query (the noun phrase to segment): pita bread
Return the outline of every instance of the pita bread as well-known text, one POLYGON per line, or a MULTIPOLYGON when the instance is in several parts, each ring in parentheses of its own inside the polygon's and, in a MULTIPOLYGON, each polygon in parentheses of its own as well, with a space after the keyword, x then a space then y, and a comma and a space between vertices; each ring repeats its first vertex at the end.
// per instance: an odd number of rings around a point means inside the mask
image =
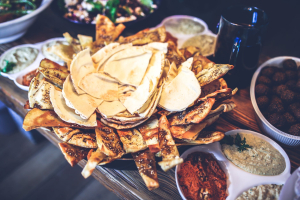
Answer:
POLYGON ((124 151, 125 149, 126 153, 134 153, 147 148, 146 142, 144 141, 142 136, 140 132, 136 129, 128 129, 124 130, 117 130, 118 134, 123 145, 124 151))
POLYGON ((90 50, 92 49, 93 37, 89 36, 83 35, 78 34, 77 36, 79 40, 79 42, 81 46, 82 49, 90 48, 90 50))
POLYGON ((92 55, 92 59, 96 66, 97 66, 96 69, 98 66, 98 65, 103 58, 113 49, 120 45, 119 43, 111 43, 107 45, 106 46, 99 50, 94 54, 92 55))
POLYGON ((50 99, 52 104, 54 108, 55 113, 64 121, 71 123, 74 123, 80 125, 89 127, 93 127, 97 126, 96 117, 96 113, 92 114, 89 119, 82 119, 79 115, 75 114, 75 110, 74 110, 67 106, 64 98, 61 91, 56 90, 54 87, 55 86, 51 86, 50 91, 50 99))
POLYGON ((65 62, 68 63, 72 62, 73 54, 74 56, 75 52, 72 46, 71 45, 57 44, 59 45, 55 45, 49 48, 48 49, 49 53, 52 53, 56 55, 60 58, 65 62))
POLYGON ((139 113, 143 112, 147 107, 147 103, 146 106, 144 106, 147 101, 150 103, 151 101, 151 97, 155 94, 153 93, 157 90, 157 86, 159 82, 159 80, 162 75, 164 64, 164 54, 161 52, 155 52, 150 61, 150 63, 144 78, 142 81, 141 85, 137 87, 136 91, 131 94, 132 95, 126 98, 124 103, 123 104, 131 114, 133 114, 137 111, 139 110, 139 113))
MULTIPOLYGON (((96 68, 97 71, 103 71, 103 64, 110 58, 115 54, 126 49, 133 46, 132 45, 130 42, 129 44, 117 45, 116 46, 114 45, 111 46, 107 45, 103 51, 105 52, 101 53, 103 52, 99 52, 98 56, 97 53, 94 58, 99 61, 96 64, 97 67, 96 68), (100 57, 99 55, 100 53, 100 57)), ((114 42, 113 44, 115 44, 114 42)))
POLYGON ((163 88, 162 94, 159 102, 159 106, 169 111, 180 111, 184 110, 195 101, 199 97, 201 93, 201 89, 199 83, 194 74, 192 71, 184 67, 183 67, 177 76, 167 85, 163 88))
POLYGON ((126 109, 121 102, 117 101, 115 101, 109 102, 105 101, 98 107, 98 111, 103 115, 107 117, 116 115, 117 114, 126 110, 126 109))
POLYGON ((75 109, 75 113, 79 114, 83 119, 87 119, 94 113, 96 109, 103 101, 104 100, 98 99, 93 97, 88 94, 82 94, 80 95, 76 92, 71 79, 69 75, 63 85, 63 87, 62 94, 65 99, 66 103, 66 105, 73 109, 75 109))
POLYGON ((192 69, 193 57, 192 57, 188 59, 181 64, 180 68, 184 67, 190 70, 192 69))
POLYGON ((102 73, 90 73, 83 77, 79 83, 79 87, 88 94, 96 98, 103 99, 101 100, 108 101, 114 101, 118 100, 118 83, 112 78, 102 73))
POLYGON ((167 53, 168 49, 168 43, 157 42, 153 42, 146 45, 147 46, 156 50, 163 52, 165 54, 167 53))
POLYGON ((99 163, 105 158, 108 157, 98 149, 95 151, 92 149, 91 149, 88 156, 88 160, 84 168, 81 173, 84 178, 88 178, 91 175, 98 164, 99 163))
POLYGON ((131 47, 123 50, 113 55, 107 62, 104 66, 104 73, 108 74, 112 77, 116 79, 121 83, 123 84, 132 85, 136 87, 139 86, 144 76, 146 71, 149 64, 150 59, 152 56, 152 51, 145 49, 147 48, 141 47, 131 47))
POLYGON ((73 59, 71 64, 70 67, 70 72, 72 81, 75 89, 78 94, 82 94, 86 93, 79 87, 79 84, 83 77, 84 77, 88 74, 94 72, 95 70, 92 59, 90 55, 90 51, 89 49, 85 49, 77 54, 75 58, 73 59))

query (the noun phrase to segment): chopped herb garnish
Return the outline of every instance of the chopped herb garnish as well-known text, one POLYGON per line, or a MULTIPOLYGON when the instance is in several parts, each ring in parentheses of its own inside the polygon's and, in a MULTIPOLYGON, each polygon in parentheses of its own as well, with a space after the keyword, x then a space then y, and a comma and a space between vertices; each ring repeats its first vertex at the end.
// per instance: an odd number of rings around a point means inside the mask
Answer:
POLYGON ((242 139, 239 133, 238 133, 235 138, 229 135, 227 135, 219 142, 222 144, 227 144, 231 146, 234 144, 238 147, 238 151, 241 152, 248 149, 249 148, 253 148, 250 145, 246 144, 246 139, 245 137, 242 139))
POLYGON ((8 72, 13 70, 13 69, 16 65, 16 63, 10 62, 6 60, 3 61, 6 63, 4 67, 1 71, 5 73, 9 73, 8 72))

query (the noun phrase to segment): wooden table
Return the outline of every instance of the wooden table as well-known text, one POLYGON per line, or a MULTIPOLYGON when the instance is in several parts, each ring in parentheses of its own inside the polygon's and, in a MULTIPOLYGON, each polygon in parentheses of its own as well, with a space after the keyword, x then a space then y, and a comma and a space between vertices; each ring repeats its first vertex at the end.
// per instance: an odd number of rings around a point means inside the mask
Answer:
MULTIPOLYGON (((137 170, 116 170, 98 166, 92 176, 122 199, 181 199, 175 184, 174 168, 166 173, 159 170, 158 175, 160 184, 160 188, 151 192, 147 190, 137 170)), ((260 59, 260 63, 274 56, 284 55, 299 56, 300 42, 296 36, 300 34, 299 27, 292 27, 292 24, 300 20, 300 16, 291 1, 289 5, 280 5, 270 11, 272 19, 276 19, 276 14, 278 9, 284 9, 295 12, 295 14, 286 13, 285 18, 288 22, 282 25, 287 29, 276 29, 276 23, 270 21, 270 26, 267 38, 260 59), (288 30, 289 37, 285 40, 294 42, 288 44, 284 42, 282 37, 287 33, 288 30)), ((34 24, 23 38, 11 43, 0 45, 0 55, 6 50, 14 46, 25 43, 37 43, 55 37, 61 37, 63 32, 68 32, 72 35, 83 34, 94 36, 95 28, 91 26, 82 26, 70 23, 62 19, 54 14, 51 9, 47 9, 34 24)), ((182 1, 165 0, 156 15, 137 25, 126 29, 123 35, 129 35, 148 27, 152 27, 158 24, 165 17, 172 14, 187 14, 197 16, 207 22, 210 29, 213 30, 215 25, 218 21, 221 11, 223 7, 235 2, 236 1, 219 2, 218 6, 212 7, 207 4, 209 12, 201 11, 193 8, 195 4, 187 4, 182 7, 182 1)), ((235 110, 229 113, 223 114, 221 118, 213 125, 214 129, 225 132, 234 129, 242 128, 261 132, 256 122, 252 105, 250 101, 249 88, 244 89, 240 89, 233 99, 237 106, 235 110)), ((24 117, 27 111, 22 107, 27 99, 27 92, 20 89, 10 80, 0 76, 0 100, 4 102, 7 106, 11 108, 21 116, 24 117)), ((300 166, 300 148, 289 148, 283 147, 290 159, 292 168, 291 172, 300 166)), ((56 146, 60 141, 54 133, 40 129, 37 130, 56 146)), ((265 1, 261 5, 257 2, 259 7, 267 10, 267 6, 270 1, 265 1)), ((78 164, 83 167, 87 161, 82 161, 78 164)))

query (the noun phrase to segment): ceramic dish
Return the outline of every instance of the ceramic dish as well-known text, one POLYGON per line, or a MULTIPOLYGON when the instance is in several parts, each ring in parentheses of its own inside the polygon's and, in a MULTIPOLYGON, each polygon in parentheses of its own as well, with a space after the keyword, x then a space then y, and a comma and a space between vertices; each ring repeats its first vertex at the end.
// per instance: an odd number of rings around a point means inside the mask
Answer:
POLYGON ((0 44, 5 43, 7 43, 15 40, 21 37, 25 34, 27 30, 33 23, 37 18, 39 14, 49 6, 52 1, 53 0, 43 0, 39 8, 38 8, 32 12, 23 16, 6 22, 0 23, 0 44))
MULTIPOLYGON (((2 62, 5 56, 12 50, 22 47, 31 47, 39 50, 39 52, 34 62, 30 65, 24 69, 19 72, 11 74, 0 72, 2 76, 6 77, 14 81, 15 84, 21 89, 27 91, 29 90, 29 86, 26 86, 22 85, 22 77, 26 74, 38 68, 41 61, 41 60, 45 58, 45 57, 42 52, 42 49, 43 45, 48 43, 52 41, 56 41, 58 40, 63 41, 61 40, 65 41, 65 39, 63 38, 53 38, 40 43, 32 44, 25 44, 17 46, 14 47, 8 50, 4 53, 2 54, 0 58, 0 62, 2 62)), ((61 62, 56 62, 59 64, 64 64, 61 62)))
MULTIPOLYGON (((228 196, 225 200, 234 200, 244 192, 251 188, 255 186, 266 184, 284 184, 290 176, 290 170, 291 168, 290 161, 285 151, 275 142, 269 138, 259 133, 247 130, 238 129, 224 133, 227 135, 235 135, 240 132, 254 135, 268 142, 276 149, 281 153, 284 158, 286 163, 286 167, 284 171, 280 175, 270 176, 265 176, 253 174, 247 172, 238 167, 226 158, 226 156, 222 153, 221 146, 219 142, 206 145, 197 146, 187 150, 181 156, 184 160, 190 154, 194 152, 205 152, 213 154, 213 155, 218 162, 220 166, 227 175, 227 190, 228 196)), ((175 174, 176 184, 179 192, 182 198, 186 200, 184 196, 178 181, 178 173, 181 165, 177 165, 175 170, 175 174)))
POLYGON ((296 62, 298 67, 300 64, 300 58, 293 57, 287 56, 279 56, 281 57, 276 57, 269 60, 265 62, 261 65, 258 68, 255 72, 252 79, 250 87, 250 96, 253 107, 255 111, 256 117, 258 124, 264 133, 281 143, 288 146, 300 146, 300 136, 296 136, 288 134, 278 129, 271 124, 266 119, 262 114, 259 108, 258 107, 255 96, 255 87, 256 81, 262 69, 267 66, 277 66, 281 69, 283 60, 288 59, 292 59, 296 62))
POLYGON ((295 185, 298 178, 297 172, 299 172, 300 170, 300 168, 299 168, 293 172, 293 173, 288 179, 284 185, 281 191, 280 195, 279 200, 285 200, 289 199, 293 200, 296 196, 295 189, 295 185))
MULTIPOLYGON (((208 28, 207 24, 202 20, 196 17, 184 15, 175 15, 166 18, 158 25, 155 28, 162 26, 164 26, 166 27, 167 31, 169 31, 172 35, 178 39, 178 48, 180 49, 186 40, 197 35, 208 35, 216 37, 216 35, 211 32, 208 28), (204 27, 204 30, 201 32, 197 34, 182 34, 174 33, 169 30, 168 30, 167 26, 165 26, 170 20, 178 20, 181 19, 189 19, 200 24, 204 27)), ((210 55, 205 55, 208 56, 210 55)))

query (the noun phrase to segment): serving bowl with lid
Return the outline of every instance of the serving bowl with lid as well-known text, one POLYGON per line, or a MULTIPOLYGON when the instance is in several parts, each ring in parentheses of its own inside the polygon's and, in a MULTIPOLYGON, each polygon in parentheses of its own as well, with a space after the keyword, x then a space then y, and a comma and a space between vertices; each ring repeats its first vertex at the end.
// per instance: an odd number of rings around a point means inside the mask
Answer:
POLYGON ((282 62, 286 59, 292 59, 296 62, 298 67, 300 64, 300 58, 288 56, 279 56, 281 57, 276 57, 269 60, 265 62, 261 65, 258 68, 255 72, 252 79, 250 87, 250 98, 254 109, 257 122, 262 131, 269 136, 284 145, 293 147, 300 146, 300 136, 295 136, 284 132, 278 129, 274 126, 264 117, 259 108, 255 97, 255 85, 258 77, 261 71, 264 67, 271 66, 275 66, 281 68, 283 67, 282 62))
MULTIPOLYGON (((281 174, 272 176, 267 176, 252 174, 241 169, 234 164, 226 158, 221 149, 221 144, 218 142, 206 145, 197 146, 189 149, 184 152, 181 156, 181 158, 186 159, 189 154, 196 152, 200 152, 211 153, 215 158, 218 162, 220 166, 225 173, 227 177, 227 190, 228 196, 225 200, 234 200, 238 197, 245 191, 255 186, 267 184, 284 184, 291 174, 290 173, 291 168, 290 161, 285 151, 275 142, 271 139, 259 133, 247 130, 239 129, 226 132, 225 135, 235 135, 238 133, 242 133, 254 135, 266 141, 271 144, 274 148, 278 150, 284 158, 286 164, 286 168, 281 174)), ((178 172, 180 169, 181 165, 177 165, 175 171, 175 175, 176 185, 182 199, 186 200, 184 195, 179 184, 178 172)))
POLYGON ((5 43, 7 43, 16 40, 24 35, 28 29, 34 22, 37 19, 38 15, 48 7, 52 1, 53 0, 43 0, 41 4, 37 9, 30 13, 23 16, 6 22, 0 23, 0 44, 5 43))

